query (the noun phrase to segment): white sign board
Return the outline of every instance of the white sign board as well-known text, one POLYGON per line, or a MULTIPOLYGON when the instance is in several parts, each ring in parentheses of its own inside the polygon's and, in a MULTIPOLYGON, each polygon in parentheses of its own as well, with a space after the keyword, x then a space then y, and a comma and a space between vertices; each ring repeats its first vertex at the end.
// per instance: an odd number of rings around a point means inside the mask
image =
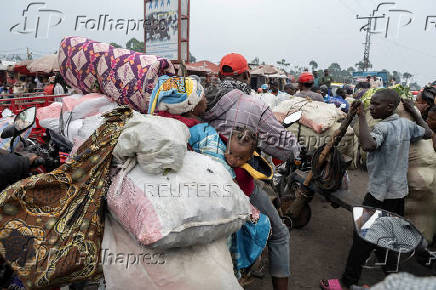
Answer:
POLYGON ((146 53, 157 55, 174 60, 178 59, 179 29, 178 23, 179 23, 179 0, 151 0, 145 3, 145 22, 146 38, 145 43, 146 49, 146 53))

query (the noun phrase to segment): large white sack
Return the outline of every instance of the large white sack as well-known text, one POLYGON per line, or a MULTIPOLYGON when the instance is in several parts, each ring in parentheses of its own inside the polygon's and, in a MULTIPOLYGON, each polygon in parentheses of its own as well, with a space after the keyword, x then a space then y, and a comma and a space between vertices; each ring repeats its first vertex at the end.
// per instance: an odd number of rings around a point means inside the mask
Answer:
POLYGON ((185 155, 182 168, 177 172, 155 175, 147 174, 138 165, 124 178, 121 188, 118 183, 123 176, 123 170, 115 177, 107 194, 107 201, 108 207, 113 216, 117 218, 126 230, 128 230, 141 244, 157 248, 187 247, 192 245, 208 243, 228 236, 239 229, 251 213, 249 199, 234 182, 230 174, 222 164, 205 155, 189 151, 185 155))
POLYGON ((64 123, 68 123, 75 120, 93 116, 100 113, 104 113, 113 109, 118 106, 115 102, 106 96, 105 95, 93 93, 93 94, 82 95, 78 94, 70 96, 64 97, 62 100, 62 112, 64 123))
POLYGON ((76 124, 82 123, 81 124, 81 126, 77 131, 70 139, 73 143, 73 147, 71 153, 70 152, 70 157, 77 152, 78 148, 94 133, 96 129, 100 127, 103 123, 104 119, 101 114, 97 114, 97 115, 83 119, 81 119, 71 122, 71 124, 77 123, 76 124))
POLYGON ((81 128, 78 131, 78 139, 85 140, 89 138, 95 131, 97 129, 104 123, 104 119, 101 114, 97 114, 97 115, 85 118, 83 121, 81 128))
POLYGON ((234 275, 232 261, 225 238, 205 245, 161 251, 141 246, 123 229, 121 225, 107 214, 106 218, 104 235, 102 245, 102 257, 101 257, 107 290, 122 290, 126 289, 139 290, 224 290, 242 289, 234 275))
POLYGON ((187 143, 190 137, 189 129, 181 122, 174 119, 148 115, 142 115, 138 112, 134 112, 133 116, 129 119, 123 130, 113 151, 113 155, 120 161, 124 161, 130 158, 135 158, 140 167, 147 173, 158 174, 167 169, 179 170, 182 166, 185 153, 187 149, 187 143))
POLYGON ((266 93, 262 94, 255 94, 252 96, 260 100, 261 100, 265 103, 272 109, 278 105, 282 102, 286 100, 289 100, 292 96, 288 94, 284 93, 282 93, 276 96, 273 94, 269 93, 266 93))
POLYGON ((303 125, 314 130, 318 134, 324 132, 330 128, 338 121, 346 117, 346 114, 339 109, 333 104, 328 104, 321 102, 308 100, 304 98, 295 97, 291 99, 283 101, 277 106, 273 110, 273 112, 283 113, 287 116, 297 111, 302 111, 302 117, 299 122, 303 125))
POLYGON ((60 121, 59 121, 61 109, 62 109, 62 102, 54 102, 48 106, 37 108, 37 116, 36 116, 41 127, 46 129, 50 129, 56 132, 60 132, 59 127, 60 129, 60 121))
POLYGON ((72 143, 78 136, 78 132, 83 125, 84 121, 84 119, 79 119, 68 123, 68 124, 64 129, 64 133, 68 140, 70 140, 72 143))

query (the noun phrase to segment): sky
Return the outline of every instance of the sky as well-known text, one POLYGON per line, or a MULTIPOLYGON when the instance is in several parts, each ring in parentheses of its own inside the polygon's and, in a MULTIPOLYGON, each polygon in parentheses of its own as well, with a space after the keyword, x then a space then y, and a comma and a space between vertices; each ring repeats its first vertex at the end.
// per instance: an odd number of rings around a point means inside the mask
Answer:
MULTIPOLYGON (((367 0, 191 0, 190 51, 196 58, 217 62, 228 52, 240 52, 250 61, 256 57, 267 63, 274 64, 283 58, 293 66, 308 66, 309 62, 314 59, 322 69, 336 61, 345 69, 363 59, 365 33, 358 30, 367 23, 366 19, 357 19, 357 14, 361 17, 369 16, 382 1, 367 0)), ((25 53, 27 47, 37 56, 56 51, 61 39, 65 36, 76 35, 88 37, 94 40, 124 44, 132 37, 143 40, 143 30, 139 28, 138 20, 143 19, 143 0, 125 0, 121 1, 109 0, 77 0, 73 1, 61 0, 0 0, 8 5, 3 5, 2 22, 0 29, 0 54, 25 53), (33 33, 17 33, 23 30, 23 10, 32 2, 39 2, 42 9, 38 34, 33 33), (115 19, 125 19, 125 23, 118 30, 86 29, 86 21, 91 20, 88 24, 88 28, 92 27, 92 18, 97 24, 100 14, 115 19), (131 20, 129 30, 126 23, 131 20), (56 25, 61 16, 61 23, 56 25)), ((374 14, 381 17, 376 28, 377 34, 373 34, 370 58, 374 70, 388 69, 411 73, 420 85, 436 79, 436 24, 436 2, 432 0, 393 0, 382 7, 374 14), (386 23, 389 18, 389 26, 386 34, 386 23)), ((34 27, 36 22, 29 11, 29 19, 28 27, 34 27)))

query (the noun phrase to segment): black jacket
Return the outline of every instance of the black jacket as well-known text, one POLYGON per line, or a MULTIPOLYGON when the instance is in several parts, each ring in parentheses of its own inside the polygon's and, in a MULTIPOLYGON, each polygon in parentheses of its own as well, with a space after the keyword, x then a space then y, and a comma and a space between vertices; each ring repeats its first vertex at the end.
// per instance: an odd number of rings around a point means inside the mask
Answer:
POLYGON ((28 157, 20 156, 10 153, 5 154, 0 154, 0 192, 10 185, 11 185, 24 178, 25 178, 30 169, 30 162, 28 157))

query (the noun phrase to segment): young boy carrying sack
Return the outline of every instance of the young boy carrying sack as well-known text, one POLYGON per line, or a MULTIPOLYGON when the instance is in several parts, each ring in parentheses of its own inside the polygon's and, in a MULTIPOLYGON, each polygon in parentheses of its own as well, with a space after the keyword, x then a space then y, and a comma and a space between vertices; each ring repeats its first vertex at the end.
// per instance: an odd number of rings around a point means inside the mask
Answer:
POLYGON ((400 117, 394 113, 400 102, 400 98, 397 92, 391 89, 385 89, 379 91, 372 96, 370 106, 370 114, 375 119, 382 119, 370 133, 363 106, 361 103, 358 111, 359 119, 359 142, 363 150, 368 152, 367 163, 369 178, 369 192, 365 197, 363 205, 379 208, 402 215, 404 215, 404 199, 408 194, 407 174, 410 144, 417 141, 422 138, 427 139, 431 138, 432 132, 426 123, 414 108, 414 103, 401 99, 405 109, 416 121, 416 123, 400 117))
MULTIPOLYGON (((404 216, 404 200, 408 193, 407 175, 410 144, 422 138, 427 139, 431 138, 432 134, 431 130, 414 107, 413 102, 401 99, 405 109, 415 119, 416 123, 400 117, 394 113, 400 102, 400 98, 397 92, 391 89, 381 89, 371 97, 370 113, 373 118, 382 120, 370 131, 365 115, 363 103, 354 102, 353 106, 358 105, 359 131, 359 142, 363 150, 368 152, 367 164, 369 179, 368 191, 362 205, 386 210, 404 216)), ((341 279, 323 280, 320 285, 324 289, 342 289, 358 283, 363 265, 375 247, 359 238, 358 234, 354 231, 353 244, 348 257, 345 271, 341 279)))

